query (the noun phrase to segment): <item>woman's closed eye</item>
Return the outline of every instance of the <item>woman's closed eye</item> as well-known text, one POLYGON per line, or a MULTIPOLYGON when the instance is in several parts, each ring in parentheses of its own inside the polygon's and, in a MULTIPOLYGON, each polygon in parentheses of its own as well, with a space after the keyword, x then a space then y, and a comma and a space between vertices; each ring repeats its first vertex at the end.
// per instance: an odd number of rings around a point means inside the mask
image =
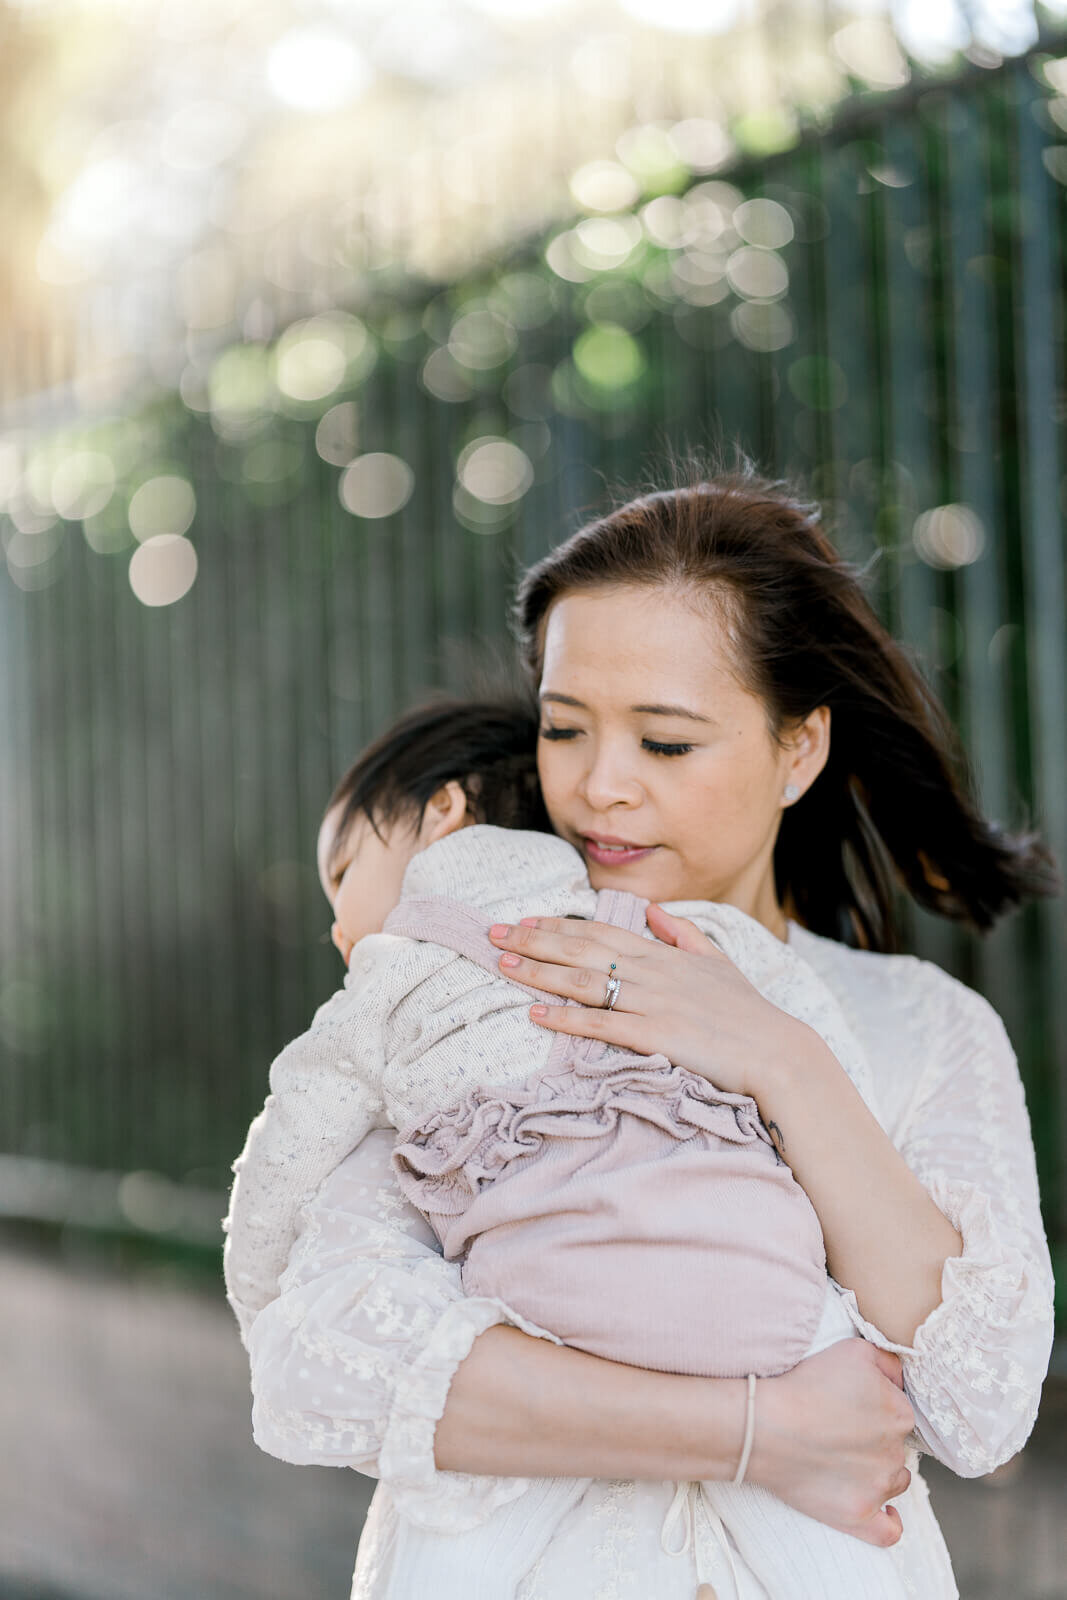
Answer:
POLYGON ((693 748, 692 744, 682 743, 663 743, 645 738, 642 742, 642 747, 653 753, 666 756, 674 756, 683 755, 690 752, 693 748))
MULTIPOLYGON (((645 738, 641 740, 642 747, 650 753, 666 756, 679 756, 690 752, 695 747, 688 743, 668 743, 645 738)), ((549 741, 573 740, 581 730, 549 726, 540 728, 540 737, 549 741)))

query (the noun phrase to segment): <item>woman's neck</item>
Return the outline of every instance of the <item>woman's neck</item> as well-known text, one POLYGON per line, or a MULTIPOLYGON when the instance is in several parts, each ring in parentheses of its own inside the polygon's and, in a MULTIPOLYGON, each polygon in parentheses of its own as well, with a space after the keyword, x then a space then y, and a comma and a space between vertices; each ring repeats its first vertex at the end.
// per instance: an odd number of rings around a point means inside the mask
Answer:
POLYGON ((704 898, 733 906, 762 925, 783 943, 788 943, 790 920, 804 926, 803 919, 797 915, 797 909, 791 893, 787 890, 780 903, 775 889, 773 872, 769 866, 757 876, 756 869, 751 870, 749 876, 740 875, 731 882, 716 885, 718 892, 693 893, 692 899, 704 898))

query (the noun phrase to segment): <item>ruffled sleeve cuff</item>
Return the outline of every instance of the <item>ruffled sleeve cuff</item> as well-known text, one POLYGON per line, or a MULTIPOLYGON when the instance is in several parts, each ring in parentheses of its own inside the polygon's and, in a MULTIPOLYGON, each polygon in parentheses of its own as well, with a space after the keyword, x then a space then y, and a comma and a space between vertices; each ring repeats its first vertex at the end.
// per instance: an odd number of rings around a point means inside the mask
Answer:
POLYGON ((874 1344, 901 1357, 906 1392, 915 1412, 917 1444, 962 1476, 975 1477, 992 1471, 1022 1448, 1034 1424, 1052 1345, 1053 1305, 1051 1274, 1045 1262, 1029 1255, 998 1231, 987 1194, 969 1182, 935 1173, 923 1178, 933 1201, 961 1235, 963 1252, 944 1261, 941 1301, 917 1328, 912 1346, 895 1344, 861 1316, 852 1290, 840 1291, 856 1328, 874 1344))
POLYGON ((432 1531, 465 1532, 481 1524, 495 1509, 518 1498, 530 1486, 527 1478, 495 1477, 439 1470, 434 1460, 434 1435, 456 1370, 469 1353, 476 1337, 491 1326, 505 1323, 558 1344, 558 1337, 525 1319, 496 1298, 467 1298, 455 1302, 444 1311, 417 1359, 398 1376, 378 1456, 380 1481, 387 1482, 398 1512, 412 1523, 432 1531))

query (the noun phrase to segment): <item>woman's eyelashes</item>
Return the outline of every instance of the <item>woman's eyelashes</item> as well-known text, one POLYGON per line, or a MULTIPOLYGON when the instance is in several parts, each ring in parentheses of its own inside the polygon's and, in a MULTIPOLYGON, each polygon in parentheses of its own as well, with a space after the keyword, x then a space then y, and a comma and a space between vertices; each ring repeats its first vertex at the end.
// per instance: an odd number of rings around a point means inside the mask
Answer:
POLYGON ((643 747, 653 753, 666 756, 679 756, 690 752, 693 748, 692 744, 678 743, 662 743, 645 738, 642 742, 643 747))
MULTIPOLYGON (((641 742, 642 748, 653 754, 671 757, 687 754, 694 748, 692 744, 684 743, 667 743, 644 738, 641 742)), ((570 740, 576 738, 580 730, 550 727, 540 729, 540 735, 544 740, 555 741, 570 740)))

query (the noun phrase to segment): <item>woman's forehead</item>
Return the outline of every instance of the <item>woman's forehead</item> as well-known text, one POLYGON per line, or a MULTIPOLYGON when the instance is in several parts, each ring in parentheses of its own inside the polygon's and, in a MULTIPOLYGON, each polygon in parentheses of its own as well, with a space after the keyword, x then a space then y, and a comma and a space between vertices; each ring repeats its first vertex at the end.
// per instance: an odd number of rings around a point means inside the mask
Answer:
POLYGON ((567 692, 567 681, 579 680, 603 698, 629 697, 639 688, 641 700, 657 699, 685 704, 702 695, 741 692, 734 673, 731 641, 721 609, 673 589, 647 587, 600 590, 567 594, 553 604, 545 624, 541 692, 567 692))

